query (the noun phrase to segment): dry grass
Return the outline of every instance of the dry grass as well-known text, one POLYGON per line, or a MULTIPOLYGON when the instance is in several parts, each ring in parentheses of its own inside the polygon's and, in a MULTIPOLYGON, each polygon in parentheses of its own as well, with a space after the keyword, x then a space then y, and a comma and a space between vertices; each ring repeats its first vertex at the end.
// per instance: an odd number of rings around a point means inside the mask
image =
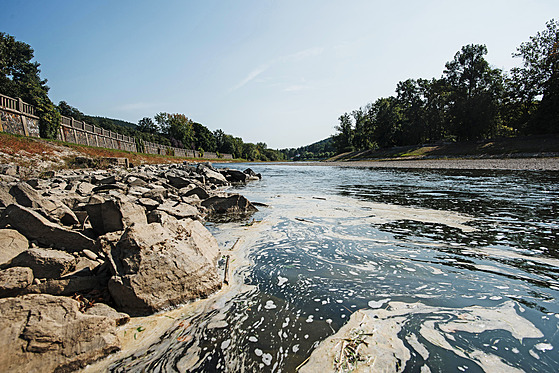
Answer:
POLYGON ((27 167, 31 167, 39 161, 43 161, 58 162, 69 167, 75 164, 74 160, 78 157, 84 157, 96 160, 107 158, 123 157, 128 158, 130 163, 134 165, 143 164, 181 163, 184 161, 192 162, 201 161, 198 159, 158 155, 146 154, 74 144, 15 135, 0 132, 0 163, 7 163, 27 167))

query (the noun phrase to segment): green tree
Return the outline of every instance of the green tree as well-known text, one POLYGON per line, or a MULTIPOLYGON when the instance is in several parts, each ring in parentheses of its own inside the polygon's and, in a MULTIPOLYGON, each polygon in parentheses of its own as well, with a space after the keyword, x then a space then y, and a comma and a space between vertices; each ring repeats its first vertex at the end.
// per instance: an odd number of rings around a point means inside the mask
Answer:
POLYGON ((353 137, 354 139, 354 130, 351 116, 347 113, 345 113, 339 117, 340 124, 335 127, 338 132, 334 137, 334 141, 338 153, 348 152, 354 150, 353 137))
POLYGON ((484 138, 494 136, 497 132, 499 121, 499 114, 500 102, 503 91, 503 77, 500 69, 491 68, 484 56, 488 53, 485 45, 471 45, 462 46, 460 51, 456 53, 453 60, 445 64, 444 78, 447 82, 450 90, 450 118, 454 132, 460 140, 468 140, 484 138))
POLYGON ((213 133, 209 129, 203 125, 199 123, 193 122, 192 126, 194 134, 195 142, 195 147, 198 149, 202 149, 209 152, 216 152, 217 148, 216 140, 213 133))
POLYGON ((511 79, 509 80, 510 92, 517 92, 513 102, 517 103, 517 108, 523 116, 524 124, 530 126, 528 131, 536 133, 550 133, 559 131, 559 22, 552 19, 546 23, 546 29, 530 37, 530 41, 522 43, 513 56, 523 58, 523 66, 511 69, 511 79), (536 115, 525 115, 534 113, 536 115), (541 101, 537 104, 541 96, 541 101))
POLYGON ((162 112, 155 115, 155 120, 164 133, 169 137, 172 146, 190 149, 195 149, 195 140, 192 120, 191 120, 183 114, 175 113, 177 114, 170 114, 162 112))
POLYGON ((47 81, 40 78, 39 62, 32 62, 34 55, 33 49, 27 44, 23 42, 16 41, 14 37, 0 32, 0 93, 13 97, 19 97, 24 101, 35 106, 39 120, 39 128, 41 137, 52 138, 56 138, 57 132, 60 126, 60 114, 53 103, 48 97, 48 90, 47 81))
POLYGON ((149 134, 154 134, 158 132, 158 127, 152 119, 148 117, 145 117, 138 121, 138 130, 142 132, 151 133, 149 134))

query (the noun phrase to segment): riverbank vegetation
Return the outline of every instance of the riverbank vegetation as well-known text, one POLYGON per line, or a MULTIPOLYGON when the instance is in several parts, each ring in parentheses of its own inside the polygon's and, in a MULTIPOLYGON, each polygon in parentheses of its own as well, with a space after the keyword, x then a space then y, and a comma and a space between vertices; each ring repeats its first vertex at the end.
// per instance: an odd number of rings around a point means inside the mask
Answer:
POLYGON ((463 46, 446 65, 441 77, 428 79, 410 79, 396 83, 396 96, 384 97, 355 110, 341 115, 333 139, 337 153, 372 150, 400 146, 408 146, 429 143, 440 144, 497 138, 559 133, 559 22, 552 20, 546 24, 546 28, 519 46, 513 56, 522 59, 522 65, 505 72, 492 66, 485 58, 488 52, 486 45, 472 44, 463 46))

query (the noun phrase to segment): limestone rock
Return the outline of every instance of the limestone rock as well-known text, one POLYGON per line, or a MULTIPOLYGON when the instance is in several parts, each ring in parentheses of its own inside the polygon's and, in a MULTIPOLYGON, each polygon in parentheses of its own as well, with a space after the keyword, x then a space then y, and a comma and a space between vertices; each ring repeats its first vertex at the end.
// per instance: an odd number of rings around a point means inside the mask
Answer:
POLYGON ((159 187, 160 188, 155 188, 149 191, 142 194, 143 199, 144 198, 149 198, 154 200, 160 203, 163 203, 168 197, 169 193, 167 189, 159 187))
POLYGON ((167 212, 167 213, 176 217, 180 219, 188 218, 197 219, 201 214, 197 208, 188 204, 184 203, 170 201, 166 201, 166 202, 158 206, 156 210, 167 212))
POLYGON ((10 229, 0 229, 0 266, 8 262, 13 258, 29 248, 29 243, 26 237, 21 234, 16 230, 10 229))
POLYGON ((199 187, 195 187, 190 189, 185 190, 181 190, 181 196, 186 197, 192 196, 195 195, 202 200, 206 199, 210 197, 209 193, 203 188, 199 187))
POLYGON ((230 169, 222 169, 224 170, 220 170, 220 173, 225 176, 226 180, 232 183, 242 183, 246 182, 249 175, 245 173, 238 170, 230 169))
POLYGON ((119 312, 107 305, 103 303, 95 303, 92 307, 86 310, 85 314, 90 315, 94 315, 107 317, 113 320, 116 326, 124 325, 130 320, 130 316, 124 313, 119 312))
POLYGON ((16 203, 15 199, 9 192, 11 188, 12 187, 8 184, 2 183, 0 185, 0 207, 6 207, 10 205, 11 204, 16 203))
POLYGON ((92 192, 95 187, 96 186, 88 182, 82 182, 77 186, 76 191, 77 193, 83 196, 87 196, 91 195, 92 192))
POLYGON ((30 207, 39 212, 53 222, 60 222, 66 225, 73 225, 78 223, 78 219, 68 206, 61 203, 56 203, 44 197, 28 184, 22 182, 15 185, 10 189, 10 193, 15 199, 18 204, 25 207, 30 207))
POLYGON ((144 208, 124 198, 112 197, 104 198, 100 196, 94 196, 85 208, 88 213, 93 230, 100 235, 110 232, 122 230, 127 227, 135 223, 142 224, 146 224, 147 220, 144 208))
POLYGON ((206 166, 208 165, 199 164, 197 170, 197 172, 203 176, 207 182, 217 185, 227 185, 228 183, 225 177, 220 173, 212 167, 206 166))
POLYGON ((220 288, 221 282, 217 274, 213 255, 208 257, 203 254, 211 249, 196 246, 194 241, 182 239, 157 223, 145 225, 135 225, 127 228, 120 240, 111 250, 111 262, 114 267, 113 271, 116 275, 112 277, 109 283, 109 291, 120 309, 132 315, 144 315, 197 298, 204 297, 220 288))
POLYGON ((192 183, 192 179, 182 176, 175 175, 171 174, 170 174, 166 176, 172 186, 178 189, 180 189, 186 187, 192 183))
POLYGON ((120 343, 116 334, 116 327, 113 319, 102 316, 83 314, 80 310, 80 303, 70 298, 39 294, 31 294, 20 297, 0 299, 0 365, 2 370, 8 372, 65 372, 74 371, 86 365, 120 349, 120 343))
POLYGON ((4 270, 0 270, 0 297, 8 297, 18 295, 21 291, 29 286, 33 281, 33 273, 30 268, 22 267, 13 267, 4 270))
POLYGON ((103 279, 97 276, 84 276, 82 277, 72 277, 61 279, 48 279, 37 284, 31 285, 26 288, 26 293, 48 294, 53 295, 63 295, 70 296, 77 293, 86 293, 95 289, 99 289, 107 285, 108 278, 103 281, 103 279))
POLYGON ((212 220, 233 220, 245 218, 259 210, 251 204, 244 196, 235 194, 226 197, 218 196, 214 196, 207 199, 201 203, 202 206, 207 208, 209 217, 212 220))
POLYGON ((69 230, 55 223, 51 222, 36 212, 28 208, 16 204, 12 204, 6 208, 2 216, 0 225, 4 227, 9 225, 17 230, 30 240, 35 240, 43 245, 59 249, 63 248, 67 251, 76 251, 84 249, 93 249, 95 245, 95 241, 76 231, 69 230))
POLYGON ((20 254, 11 260, 11 265, 31 268, 35 277, 40 278, 58 278, 74 270, 77 262, 75 257, 63 251, 39 248, 30 248, 20 254))

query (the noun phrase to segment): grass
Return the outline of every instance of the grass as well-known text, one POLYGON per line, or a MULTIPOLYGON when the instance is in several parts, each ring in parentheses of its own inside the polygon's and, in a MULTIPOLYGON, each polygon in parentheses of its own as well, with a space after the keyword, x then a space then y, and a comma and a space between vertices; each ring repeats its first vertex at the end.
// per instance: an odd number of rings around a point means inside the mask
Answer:
MULTIPOLYGON (((128 158, 130 163, 134 165, 145 164, 180 163, 184 161, 190 162, 209 161, 208 159, 169 156, 165 155, 138 153, 128 151, 95 147, 84 145, 63 142, 58 140, 50 140, 34 138, 0 132, 0 151, 9 163, 28 167, 30 162, 36 162, 28 160, 30 156, 38 157, 44 160, 56 157, 63 158, 67 167, 79 167, 80 162, 76 162, 76 158, 83 157, 94 159, 93 163, 102 166, 102 162, 98 161, 104 158, 116 158, 123 157, 128 158)), ((211 161, 226 161, 231 162, 232 160, 217 159, 211 161)))

